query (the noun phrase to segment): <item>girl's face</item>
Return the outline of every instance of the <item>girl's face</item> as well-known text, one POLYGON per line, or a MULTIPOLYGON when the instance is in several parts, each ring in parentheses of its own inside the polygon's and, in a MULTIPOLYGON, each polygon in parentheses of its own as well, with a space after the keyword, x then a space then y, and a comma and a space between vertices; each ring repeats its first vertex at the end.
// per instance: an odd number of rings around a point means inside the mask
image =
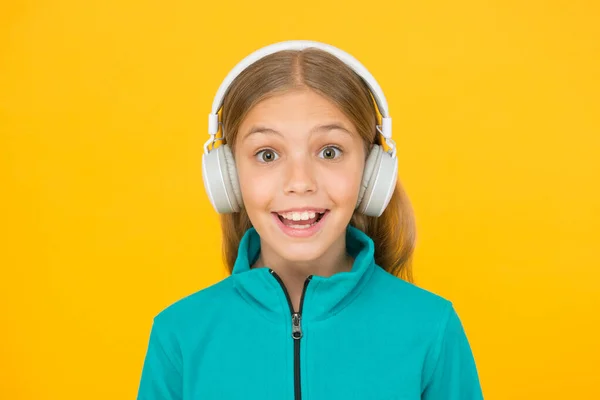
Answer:
POLYGON ((235 149, 235 158, 244 206, 265 247, 273 251, 284 260, 299 262, 315 260, 322 256, 333 246, 340 249, 345 242, 345 231, 355 209, 366 156, 363 141, 352 122, 330 101, 313 91, 306 89, 280 94, 262 101, 252 108, 241 124, 238 133, 235 149))

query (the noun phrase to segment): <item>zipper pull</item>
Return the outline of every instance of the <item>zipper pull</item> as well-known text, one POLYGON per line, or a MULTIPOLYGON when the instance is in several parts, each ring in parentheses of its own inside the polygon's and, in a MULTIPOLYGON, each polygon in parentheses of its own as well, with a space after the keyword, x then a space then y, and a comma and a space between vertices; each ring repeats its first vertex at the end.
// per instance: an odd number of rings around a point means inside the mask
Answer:
POLYGON ((292 337, 295 339, 300 339, 302 336, 302 332, 300 324, 301 317, 300 313, 293 313, 292 318, 292 337))

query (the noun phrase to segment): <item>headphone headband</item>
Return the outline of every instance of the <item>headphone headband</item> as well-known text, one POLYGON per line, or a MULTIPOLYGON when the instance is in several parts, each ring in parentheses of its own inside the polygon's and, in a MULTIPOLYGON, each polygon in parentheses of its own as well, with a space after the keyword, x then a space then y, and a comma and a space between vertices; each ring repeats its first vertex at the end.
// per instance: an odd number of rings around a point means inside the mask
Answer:
POLYGON ((390 149, 386 152, 381 144, 373 143, 366 159, 356 205, 356 210, 362 214, 378 217, 382 214, 392 197, 397 180, 398 165, 395 144, 391 137, 392 127, 386 99, 378 83, 365 67, 351 55, 330 45, 312 41, 286 41, 273 44, 258 50, 247 56, 232 69, 221 84, 213 101, 211 113, 209 115, 209 138, 204 145, 204 153, 202 157, 202 172, 204 184, 213 207, 220 213, 238 212, 244 207, 240 184, 231 148, 226 142, 215 148, 215 141, 224 140, 223 136, 216 138, 220 124, 218 113, 222 107, 225 94, 234 80, 249 66, 266 56, 284 50, 301 50, 311 48, 322 50, 336 57, 357 74, 368 87, 381 115, 381 125, 376 126, 377 131, 382 135, 390 149))
POLYGON ((381 126, 377 126, 377 130, 381 133, 392 150, 395 158, 395 145, 391 139, 392 127, 386 99, 381 87, 373 76, 356 58, 344 51, 328 44, 312 41, 297 40, 293 41, 287 41, 271 44, 256 51, 247 56, 238 63, 228 74, 221 84, 214 98, 211 112, 209 116, 208 130, 211 137, 205 145, 205 153, 208 153, 208 146, 209 142, 214 141, 214 135, 216 135, 219 129, 218 113, 222 106, 224 97, 230 85, 241 72, 254 63, 264 57, 283 50, 301 50, 309 48, 315 48, 329 53, 337 57, 362 78, 369 88, 376 102, 379 112, 382 115, 381 126))

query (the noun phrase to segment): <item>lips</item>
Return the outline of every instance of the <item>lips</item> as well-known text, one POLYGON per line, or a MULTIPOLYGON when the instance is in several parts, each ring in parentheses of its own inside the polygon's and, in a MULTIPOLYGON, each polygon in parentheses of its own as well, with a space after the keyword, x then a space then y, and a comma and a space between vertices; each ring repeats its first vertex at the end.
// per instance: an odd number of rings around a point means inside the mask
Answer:
POLYGON ((301 208, 294 208, 292 209, 273 211, 280 214, 284 214, 294 212, 296 212, 300 213, 307 212, 323 213, 328 210, 325 208, 320 208, 305 207, 301 208))

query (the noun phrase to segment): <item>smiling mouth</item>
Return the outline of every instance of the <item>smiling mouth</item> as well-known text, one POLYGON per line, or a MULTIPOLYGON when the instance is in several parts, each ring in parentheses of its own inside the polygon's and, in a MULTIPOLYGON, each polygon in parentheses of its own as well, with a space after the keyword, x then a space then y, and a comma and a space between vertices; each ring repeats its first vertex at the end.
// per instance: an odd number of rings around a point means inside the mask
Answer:
POLYGON ((282 223, 287 226, 300 229, 309 227, 317 224, 322 218, 328 210, 321 213, 319 212, 288 213, 280 214, 281 213, 276 213, 277 216, 282 223))
POLYGON ((313 210, 309 211, 281 213, 272 212, 274 220, 283 233, 290 237, 299 238, 309 238, 321 231, 326 220, 331 210, 321 209, 317 211, 313 210))

